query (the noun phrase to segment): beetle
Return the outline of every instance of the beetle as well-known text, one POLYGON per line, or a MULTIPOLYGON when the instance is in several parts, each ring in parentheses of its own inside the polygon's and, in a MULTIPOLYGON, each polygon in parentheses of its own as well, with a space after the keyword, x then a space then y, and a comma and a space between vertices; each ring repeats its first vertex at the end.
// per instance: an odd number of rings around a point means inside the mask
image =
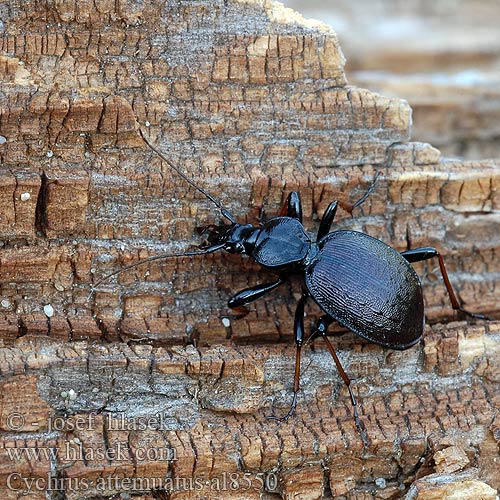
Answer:
POLYGON ((421 340, 424 328, 424 306, 421 282, 411 263, 437 258, 444 283, 453 309, 474 318, 487 319, 484 315, 472 313, 462 307, 450 283, 442 255, 434 247, 424 247, 398 252, 380 240, 361 232, 350 230, 330 231, 339 205, 350 212, 365 201, 375 186, 375 181, 363 196, 353 204, 332 201, 324 212, 315 239, 306 231, 302 223, 302 207, 299 193, 294 191, 289 194, 279 215, 257 226, 238 223, 218 199, 197 184, 155 147, 139 127, 139 132, 146 145, 193 187, 200 192, 216 206, 228 223, 204 227, 207 243, 198 250, 156 256, 134 263, 106 276, 95 284, 93 289, 112 276, 147 262, 168 257, 203 255, 221 250, 250 257, 277 278, 272 281, 241 290, 228 300, 229 308, 238 308, 264 296, 281 285, 293 274, 302 278, 302 294, 296 307, 294 321, 294 334, 296 350, 292 401, 289 411, 282 417, 271 415, 267 417, 281 421, 289 419, 295 411, 299 389, 301 352, 305 342, 304 313, 307 300, 312 299, 324 313, 318 320, 307 340, 322 337, 349 392, 355 425, 365 445, 369 443, 357 410, 357 403, 352 390, 350 381, 326 333, 330 324, 336 322, 364 339, 390 349, 403 350, 410 348, 421 340))

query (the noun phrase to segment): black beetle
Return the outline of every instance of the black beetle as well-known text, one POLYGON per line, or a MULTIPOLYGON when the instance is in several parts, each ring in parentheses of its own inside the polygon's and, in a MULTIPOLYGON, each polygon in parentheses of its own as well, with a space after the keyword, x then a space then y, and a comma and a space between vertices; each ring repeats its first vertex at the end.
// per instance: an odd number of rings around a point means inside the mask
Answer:
POLYGON ((94 288, 110 277, 146 262, 165 258, 208 254, 219 250, 246 255, 277 276, 277 280, 240 291, 228 301, 229 308, 238 308, 263 296, 276 288, 292 275, 303 277, 303 292, 295 311, 294 330, 296 349, 293 397, 289 412, 283 417, 269 416, 278 420, 287 420, 295 411, 299 386, 301 349, 304 343, 304 307, 310 296, 325 313, 319 319, 308 340, 318 336, 322 336, 350 394, 355 424, 365 444, 367 439, 357 413, 357 404, 350 386, 350 380, 343 369, 327 334, 328 326, 334 321, 371 342, 393 349, 405 350, 421 340, 424 327, 424 307, 421 283, 417 274, 410 263, 437 257, 444 282, 453 308, 475 318, 486 319, 484 315, 471 313, 462 307, 449 281, 442 256, 434 247, 425 247, 399 252, 379 240, 361 232, 346 230, 329 232, 339 205, 350 212, 365 201, 375 184, 354 205, 332 201, 323 215, 315 241, 305 230, 302 224, 302 209, 298 192, 290 193, 279 215, 256 227, 249 224, 239 224, 217 199, 192 181, 146 138, 139 128, 143 141, 186 181, 216 205, 229 224, 206 226, 207 245, 195 251, 155 256, 135 263, 119 270, 98 281, 94 288))

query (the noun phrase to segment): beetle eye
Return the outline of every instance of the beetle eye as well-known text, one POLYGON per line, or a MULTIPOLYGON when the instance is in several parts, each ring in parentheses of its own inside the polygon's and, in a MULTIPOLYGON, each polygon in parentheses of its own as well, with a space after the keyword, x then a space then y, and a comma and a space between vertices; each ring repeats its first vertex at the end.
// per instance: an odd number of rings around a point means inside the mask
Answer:
POLYGON ((224 246, 224 250, 230 253, 243 253, 245 249, 243 244, 239 242, 234 243, 233 241, 232 243, 228 243, 224 246))

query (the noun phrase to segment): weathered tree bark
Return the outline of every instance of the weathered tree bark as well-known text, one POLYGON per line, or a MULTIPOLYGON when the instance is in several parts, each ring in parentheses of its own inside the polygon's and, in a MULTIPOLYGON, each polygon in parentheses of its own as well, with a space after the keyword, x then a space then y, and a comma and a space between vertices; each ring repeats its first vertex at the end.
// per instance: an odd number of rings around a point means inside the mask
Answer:
MULTIPOLYGON (((364 230, 400 250, 434 244, 445 256, 452 280, 468 310, 498 315, 500 226, 500 171, 496 161, 467 162, 447 161, 429 144, 410 142, 411 111, 407 103, 345 84, 344 59, 334 32, 322 24, 312 24, 268 1, 189 1, 145 2, 10 2, 2 14, 0 121, 0 239, 0 331, 0 484, 4 498, 92 498, 139 492, 146 498, 294 498, 436 498, 458 490, 463 498, 494 498, 499 487, 500 322, 439 322, 455 318, 435 263, 417 267, 424 279, 428 327, 422 345, 402 352, 385 350, 349 334, 335 340, 343 363, 353 380, 370 443, 365 449, 352 421, 350 399, 321 341, 305 353, 297 416, 281 426, 265 417, 286 410, 290 404, 294 353, 292 330, 294 305, 301 292, 297 282, 252 305, 251 313, 225 327, 226 301, 235 291, 269 279, 254 263, 226 254, 167 260, 146 265, 100 285, 89 298, 92 287, 102 276, 140 259, 197 245, 195 228, 219 220, 218 210, 187 185, 144 145, 137 132, 139 125, 168 157, 216 197, 240 220, 255 223, 262 207, 275 215, 291 189, 301 191, 306 226, 313 230, 331 199, 356 200, 380 171, 377 188, 353 219, 340 213, 337 226, 364 230)), ((320 314, 313 306, 308 311, 308 325, 320 314)))
POLYGON ((369 0, 325 2, 321 0, 311 0, 305 3, 300 0, 286 0, 286 4, 301 11, 307 17, 317 17, 330 20, 342 42, 342 47, 348 60, 347 71, 349 82, 384 94, 406 99, 413 109, 412 136, 414 140, 430 142, 448 156, 458 156, 471 159, 500 157, 500 32, 497 26, 500 15, 500 4, 495 0, 476 0, 472 2, 454 2, 452 6, 448 0, 402 2, 395 0, 376 2, 369 0))

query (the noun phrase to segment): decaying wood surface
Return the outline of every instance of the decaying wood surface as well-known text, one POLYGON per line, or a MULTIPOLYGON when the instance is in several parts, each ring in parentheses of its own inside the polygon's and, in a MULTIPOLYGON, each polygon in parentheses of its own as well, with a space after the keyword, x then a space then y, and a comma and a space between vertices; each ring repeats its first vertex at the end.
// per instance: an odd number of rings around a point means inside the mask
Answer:
MULTIPOLYGON (((305 354, 297 417, 278 426, 265 415, 285 411, 290 400, 294 353, 291 320, 301 284, 292 283, 255 304, 248 315, 225 326, 221 319, 231 315, 225 304, 232 293, 265 280, 267 276, 249 261, 223 254, 154 262, 101 285, 89 299, 92 284, 108 273, 143 258, 196 246, 196 227, 220 220, 220 213, 146 148, 137 133, 139 125, 168 157, 223 202, 239 220, 255 223, 263 206, 269 215, 277 213, 289 190, 301 191, 306 226, 313 230, 331 199, 356 200, 380 171, 377 188, 353 219, 340 213, 337 226, 364 230, 400 250, 435 244, 445 255, 450 275, 467 309, 498 315, 500 226, 500 170, 496 161, 449 162, 431 145, 410 141, 411 110, 404 101, 346 85, 343 56, 335 34, 324 25, 311 23, 269 1, 185 2, 10 2, 2 12, 0 83, 0 287, 0 482, 3 498, 95 498, 141 493, 143 498, 265 498, 432 499, 454 494, 466 498, 494 499, 500 486, 499 459, 500 322, 443 322, 454 318, 435 262, 418 267, 424 278, 428 326, 423 344, 404 352, 387 351, 348 334, 335 339, 344 365, 352 378, 371 445, 365 450, 354 427, 348 395, 321 342, 305 354)), ((310 325, 320 312, 310 307, 306 320, 310 325)))
POLYGON ((307 17, 315 17, 328 20, 342 41, 342 47, 347 58, 347 74, 350 83, 377 91, 387 96, 403 98, 409 102, 413 111, 412 139, 431 143, 448 156, 458 156, 471 159, 486 158, 498 158, 500 154, 500 35, 496 21, 500 18, 500 4, 495 0, 477 0, 451 3, 447 0, 402 2, 395 0, 376 2, 369 0, 325 2, 321 0, 286 0, 286 4, 299 10, 307 17))

